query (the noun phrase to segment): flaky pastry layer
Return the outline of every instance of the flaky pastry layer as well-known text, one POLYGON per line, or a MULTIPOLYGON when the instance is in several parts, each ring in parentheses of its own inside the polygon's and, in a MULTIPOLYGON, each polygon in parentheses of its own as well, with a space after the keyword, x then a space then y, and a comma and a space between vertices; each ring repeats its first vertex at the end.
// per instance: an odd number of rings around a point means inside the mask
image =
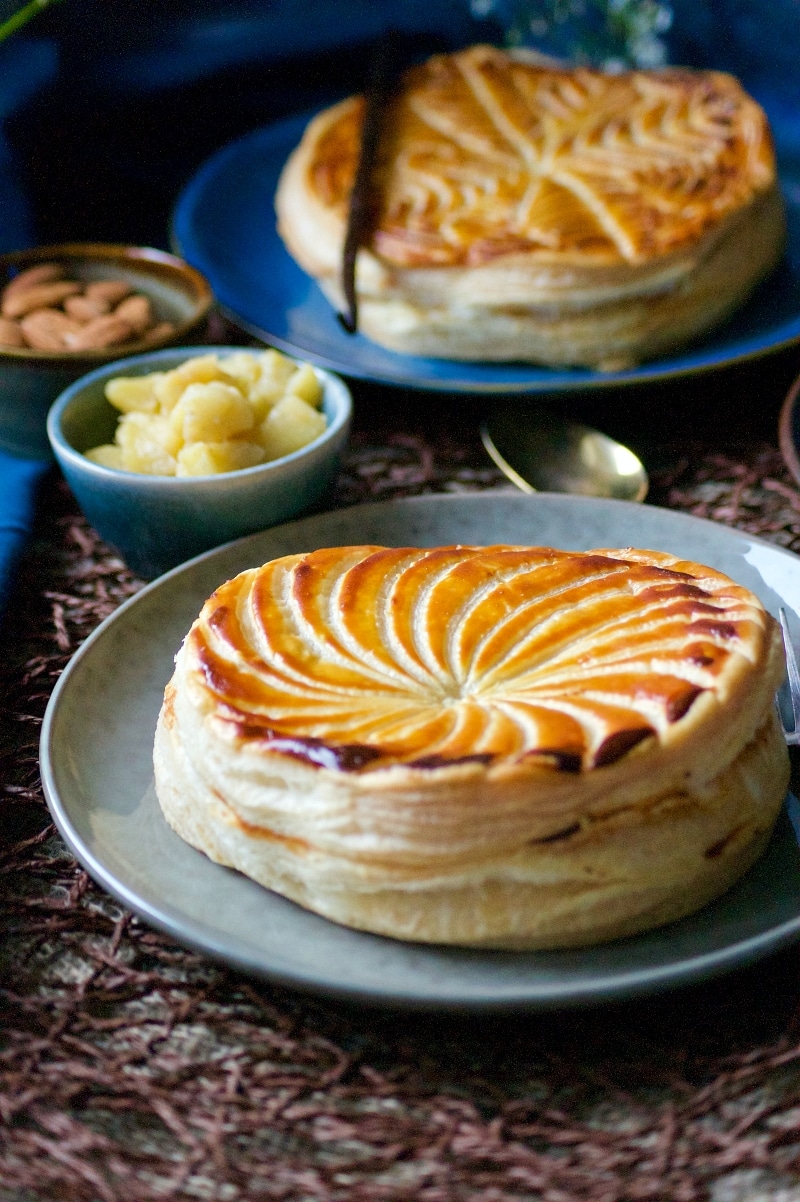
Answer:
POLYGON ((492 946, 565 946, 619 936, 688 913, 735 880, 764 846, 785 792, 789 764, 772 699, 783 668, 779 630, 753 594, 711 569, 660 553, 628 549, 582 552, 504 547, 332 548, 273 561, 225 584, 210 598, 182 647, 160 716, 155 752, 156 786, 166 817, 181 835, 213 857, 336 921, 402 938, 492 946))

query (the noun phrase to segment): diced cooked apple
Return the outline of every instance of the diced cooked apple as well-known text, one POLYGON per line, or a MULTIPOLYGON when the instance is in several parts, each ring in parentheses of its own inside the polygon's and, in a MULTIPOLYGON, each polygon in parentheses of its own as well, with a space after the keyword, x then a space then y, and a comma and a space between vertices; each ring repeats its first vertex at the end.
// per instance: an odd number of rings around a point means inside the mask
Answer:
POLYGON ((86 452, 86 457, 98 464, 102 466, 119 470, 123 468, 122 459, 122 452, 120 446, 113 444, 102 444, 86 452))
POLYGON ((186 387, 180 399, 172 411, 169 419, 173 429, 180 434, 185 444, 196 441, 209 442, 220 442, 248 432, 256 425, 252 406, 233 384, 217 381, 206 383, 192 383, 186 387))
POLYGON ((289 395, 277 403, 260 426, 260 439, 269 460, 284 456, 302 448, 319 436, 326 428, 325 416, 297 396, 289 395))
POLYGON ((120 377, 110 380, 105 387, 105 396, 112 405, 122 412, 131 412, 158 413, 159 404, 155 389, 157 383, 166 373, 152 373, 142 377, 120 377))
POLYGON ((290 378, 287 385, 287 392, 300 398, 317 409, 321 405, 323 393, 322 386, 313 368, 308 363, 299 368, 290 378))
POLYGON ((109 467, 149 474, 192 476, 236 471, 294 452, 319 436, 326 427, 326 419, 319 410, 324 391, 315 370, 308 364, 298 363, 273 348, 261 352, 237 351, 221 359, 213 354, 195 356, 174 369, 138 377, 119 377, 109 381, 104 393, 121 413, 113 445, 109 443, 86 452, 88 458, 109 467))
POLYGON ((217 357, 209 353, 209 355, 193 357, 177 367, 163 374, 161 379, 156 382, 154 389, 162 413, 169 413, 179 401, 185 389, 193 383, 206 383, 217 381, 231 383, 231 378, 226 376, 217 357))
POLYGON ((176 437, 167 418, 133 412, 123 415, 117 427, 116 439, 121 450, 122 466, 124 470, 155 475, 174 475, 176 471, 176 455, 181 446, 180 438, 176 437))
POLYGON ((195 476, 217 474, 240 470, 254 466, 264 461, 265 455, 264 449, 258 444, 242 440, 227 440, 212 442, 198 441, 185 446, 178 452, 176 476, 195 476))

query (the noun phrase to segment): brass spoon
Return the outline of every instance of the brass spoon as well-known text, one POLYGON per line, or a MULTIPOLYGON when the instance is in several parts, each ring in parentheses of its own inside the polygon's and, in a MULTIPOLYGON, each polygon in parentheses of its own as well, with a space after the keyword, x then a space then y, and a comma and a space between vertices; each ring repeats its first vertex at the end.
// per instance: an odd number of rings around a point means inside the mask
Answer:
POLYGON ((649 483, 644 466, 630 449, 594 429, 567 418, 554 410, 525 403, 514 405, 497 405, 481 425, 480 432, 485 449, 506 477, 524 492, 550 491, 634 501, 644 501, 649 483))

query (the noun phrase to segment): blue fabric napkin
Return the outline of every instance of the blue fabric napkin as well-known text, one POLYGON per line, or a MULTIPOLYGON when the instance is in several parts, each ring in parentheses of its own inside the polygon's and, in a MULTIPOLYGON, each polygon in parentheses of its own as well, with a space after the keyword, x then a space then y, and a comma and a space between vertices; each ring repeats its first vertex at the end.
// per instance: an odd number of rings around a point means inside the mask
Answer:
POLYGON ((50 465, 47 461, 22 459, 8 454, 0 449, 0 620, 11 591, 19 555, 32 528, 35 511, 37 489, 40 481, 50 465))
MULTIPOLYGON (((18 37, 0 46, 0 215, 0 251, 13 250, 32 244, 33 238, 32 220, 17 166, 12 160, 2 123, 56 73, 57 51, 55 44, 46 40, 18 37)), ((37 486, 49 465, 46 461, 16 458, 0 449, 0 622, 11 591, 18 558, 31 529, 34 518, 37 486)))

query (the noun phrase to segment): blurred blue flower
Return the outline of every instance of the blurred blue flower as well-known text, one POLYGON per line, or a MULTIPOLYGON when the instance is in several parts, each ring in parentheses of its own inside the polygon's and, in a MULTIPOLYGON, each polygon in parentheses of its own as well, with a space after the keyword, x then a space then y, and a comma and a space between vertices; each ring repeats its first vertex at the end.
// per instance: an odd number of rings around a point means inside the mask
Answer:
POLYGON ((665 0, 471 0, 471 11, 475 17, 491 17, 501 25, 509 45, 532 47, 558 58, 611 70, 634 66, 647 68, 660 66, 667 61, 667 45, 663 36, 672 24, 672 6, 665 0))

